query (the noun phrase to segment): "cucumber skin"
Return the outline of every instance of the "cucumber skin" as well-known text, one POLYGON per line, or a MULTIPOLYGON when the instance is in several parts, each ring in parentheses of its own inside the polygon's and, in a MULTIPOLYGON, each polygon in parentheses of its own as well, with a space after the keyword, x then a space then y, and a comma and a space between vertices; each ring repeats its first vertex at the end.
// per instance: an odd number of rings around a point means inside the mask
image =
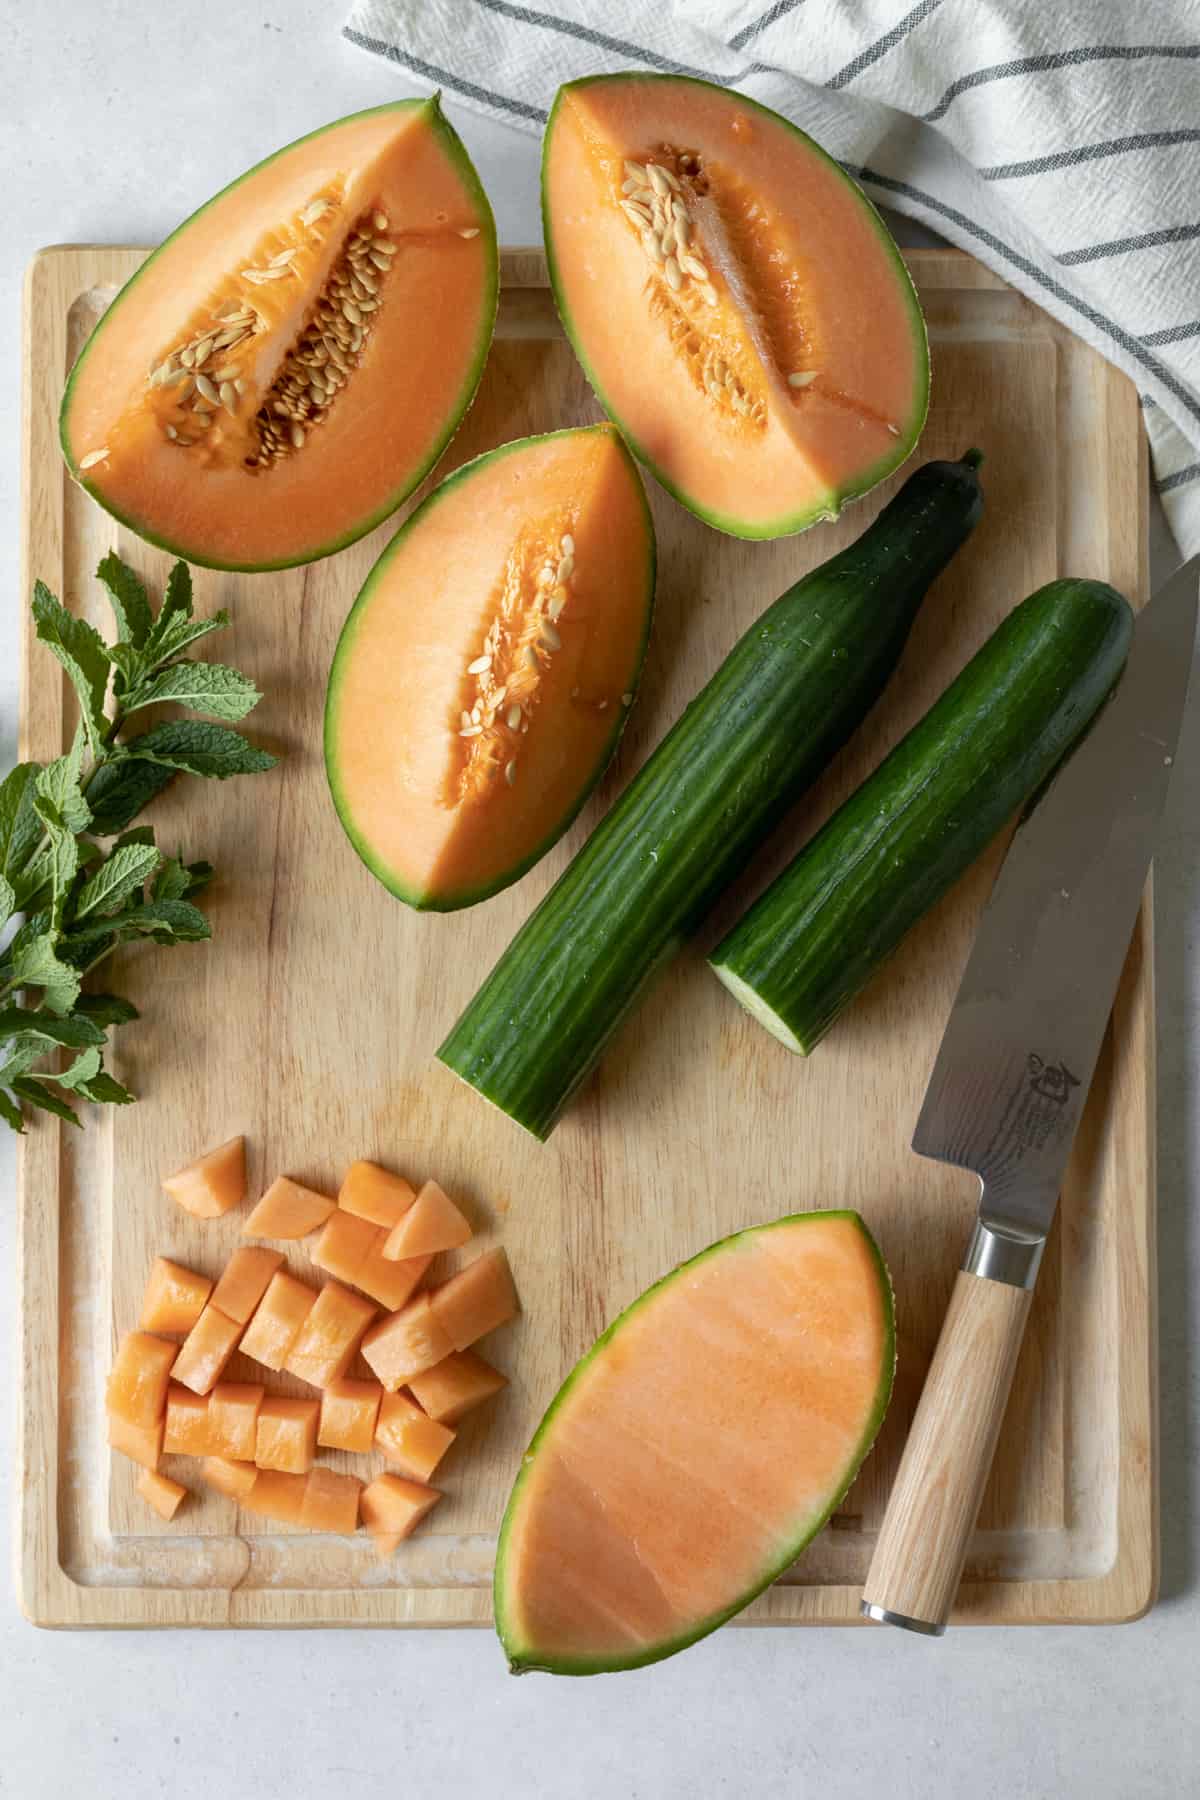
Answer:
POLYGON ((872 707, 900 655, 925 591, 975 525, 983 505, 975 461, 918 468, 859 541, 796 583, 753 624, 651 756, 506 950, 437 1052, 439 1060, 543 1142, 654 973, 674 954, 778 819, 812 781, 872 707))
POLYGON ((1034 794, 1093 718, 1120 676, 1130 645, 1134 616, 1124 597, 1103 582, 1062 578, 1036 591, 1013 610, 924 717, 818 832, 725 937, 708 960, 718 975, 730 974, 777 1018, 807 1055, 914 925, 952 886, 1015 811, 1034 794))

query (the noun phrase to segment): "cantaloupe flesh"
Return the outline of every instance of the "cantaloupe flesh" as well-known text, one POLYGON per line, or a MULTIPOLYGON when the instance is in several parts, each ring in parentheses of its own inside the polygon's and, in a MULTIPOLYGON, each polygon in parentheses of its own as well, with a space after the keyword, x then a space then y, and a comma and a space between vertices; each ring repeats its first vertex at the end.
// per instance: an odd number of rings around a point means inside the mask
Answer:
POLYGON ((308 1313, 283 1365, 291 1373, 315 1386, 322 1387, 344 1375, 376 1310, 375 1304, 335 1282, 329 1282, 321 1291, 315 1304, 308 1313))
POLYGON ((430 1295, 424 1294, 404 1308, 379 1321, 368 1330, 361 1344, 362 1354, 386 1392, 395 1392, 414 1375, 442 1360, 454 1348, 431 1308, 430 1295))
POLYGON ((257 1417, 265 1396, 265 1390, 262 1384, 221 1382, 212 1389, 208 1405, 208 1454, 232 1461, 253 1461, 256 1447, 257 1417))
POLYGON ((255 1461, 259 1468, 305 1474, 311 1467, 315 1456, 319 1409, 319 1401, 272 1395, 265 1397, 258 1411, 256 1428, 255 1461))
POLYGON ((355 1278, 355 1283, 388 1311, 398 1310, 408 1302, 432 1261, 432 1255, 420 1255, 397 1261, 386 1257, 384 1253, 389 1234, 388 1227, 379 1227, 376 1239, 355 1278))
POLYGON ((376 1431, 376 1442, 387 1460, 403 1474, 426 1483, 454 1441, 455 1433, 453 1429, 432 1419, 407 1395, 398 1392, 385 1394, 382 1399, 376 1431))
POLYGON ((373 1538, 377 1552, 382 1558, 390 1555, 402 1540, 408 1536, 441 1499, 441 1492, 395 1474, 382 1474, 364 1488, 360 1497, 360 1514, 364 1525, 373 1538))
POLYGON ((468 1242, 472 1234, 470 1226, 459 1209, 434 1180, 424 1184, 413 1205, 392 1229, 383 1246, 383 1255, 391 1261, 422 1255, 431 1255, 462 1246, 468 1242))
POLYGON ((274 1370, 281 1370, 305 1319, 317 1300, 317 1292, 281 1269, 274 1276, 241 1341, 241 1353, 274 1370))
POLYGON ((376 1424, 383 1393, 379 1382, 343 1377, 327 1384, 322 1393, 318 1437, 319 1446, 357 1453, 370 1453, 373 1447, 376 1424))
POLYGON ((496 1248, 479 1257, 430 1294, 432 1309, 452 1349, 463 1351, 484 1335, 510 1321, 517 1313, 518 1301, 508 1260, 503 1248, 496 1248))
POLYGON ((197 1394, 173 1381, 168 1388, 162 1449, 165 1454, 204 1456, 217 1448, 210 1440, 210 1404, 209 1397, 197 1394))
POLYGON ((144 1293, 139 1323, 141 1328, 150 1332, 187 1333, 195 1323, 212 1291, 213 1283, 211 1279, 159 1255, 152 1266, 144 1293))
POLYGON ((244 1499, 254 1487, 259 1474, 257 1467, 251 1462, 235 1461, 219 1455, 211 1455, 203 1462, 201 1474, 206 1483, 222 1494, 240 1500, 244 1499))
POLYGON ((407 1180, 372 1162, 360 1160, 350 1165, 339 1190, 338 1207, 344 1211, 379 1225, 393 1226, 412 1207, 417 1196, 415 1190, 407 1180))
POLYGON ((547 238, 561 308, 602 399, 640 454, 678 495, 717 525, 749 535, 776 535, 837 510, 842 494, 863 492, 909 453, 924 417, 929 381, 924 329, 908 280, 886 230, 834 163, 776 118, 741 95, 685 79, 628 76, 573 84, 562 90, 547 132, 544 168, 547 238), (747 334, 736 290, 720 273, 720 260, 685 176, 683 198, 696 219, 692 243, 713 275, 720 302, 711 308, 688 281, 677 298, 652 272, 637 230, 619 208, 626 159, 668 161, 663 145, 698 157, 710 200, 735 246, 746 289, 768 335, 773 381, 768 382, 747 334), (748 376, 747 391, 765 398, 765 422, 759 425, 714 401, 697 375, 697 358, 682 355, 668 335, 662 305, 686 313, 698 344, 748 376), (790 389, 786 376, 817 370, 807 387, 790 389))
POLYGON ((315 1465, 308 1473, 298 1522, 306 1529, 351 1534, 357 1530, 360 1494, 364 1485, 357 1477, 315 1465))
POLYGON ((186 1211, 200 1218, 217 1218, 240 1203, 245 1193, 245 1140, 240 1136, 229 1140, 162 1181, 163 1188, 186 1211))
POLYGON ((242 1235, 288 1240, 301 1238, 324 1223, 336 1206, 334 1200, 286 1177, 279 1177, 270 1186, 256 1204, 242 1226, 242 1235))
POLYGON ((496 1585, 497 1622, 513 1665, 582 1673, 657 1660, 720 1623, 784 1568, 845 1491, 878 1426, 890 1389, 894 1354, 889 1290, 876 1251, 854 1214, 820 1214, 741 1234, 692 1262, 636 1303, 569 1379, 542 1424, 515 1486, 502 1535, 496 1585))
POLYGON ((171 1378, 198 1394, 207 1394, 216 1383, 237 1346, 243 1330, 241 1323, 230 1319, 210 1302, 181 1346, 171 1369, 171 1378))
POLYGON ((344 1211, 339 1207, 329 1216, 310 1252, 315 1265, 344 1283, 356 1284, 357 1277, 378 1237, 380 1226, 344 1211))
POLYGON ((106 1409, 134 1426, 151 1427, 163 1417, 171 1368, 180 1348, 172 1342, 142 1331, 133 1331, 123 1335, 106 1386, 106 1409))
POLYGON ((453 1353, 428 1370, 412 1376, 407 1385, 422 1408, 431 1418, 447 1424, 455 1424, 472 1409, 507 1386, 507 1378, 472 1350, 453 1353))
POLYGON ((107 1418, 107 1440, 110 1447, 147 1469, 156 1471, 163 1449, 164 1419, 160 1418, 151 1425, 136 1425, 110 1411, 107 1418))
POLYGON ((283 1261, 281 1253, 261 1247, 243 1247, 234 1252, 211 1296, 212 1303, 228 1317, 242 1324, 247 1323, 261 1300, 273 1276, 283 1261))
POLYGON ((241 1504, 246 1511, 280 1523, 300 1525, 307 1484, 307 1474, 264 1469, 258 1471, 254 1483, 244 1495, 239 1496, 241 1504))
POLYGON ((136 1484, 137 1491, 160 1516, 167 1520, 172 1519, 188 1493, 186 1486, 166 1476, 149 1469, 144 1469, 136 1484))
POLYGON ((460 161, 447 153, 447 132, 433 102, 409 102, 354 116, 291 146, 229 188, 174 236, 117 302, 103 332, 74 372, 64 420, 66 444, 75 466, 97 448, 108 447, 109 457, 84 472, 85 482, 119 518, 191 560, 234 567, 293 563, 328 552, 388 511, 429 463, 473 386, 495 312, 494 240, 492 223, 460 161), (267 391, 347 233, 368 208, 387 215, 389 239, 399 246, 376 325, 365 342, 362 365, 303 449, 264 472, 247 472, 239 456, 224 465, 170 443, 142 403, 148 367, 187 334, 188 322, 205 323, 210 305, 246 299, 269 321, 250 374, 257 395, 267 391), (311 281, 283 280, 252 286, 237 278, 244 267, 261 267, 289 240, 278 233, 326 188, 344 194, 339 219, 311 281))
POLYGON ((636 688, 649 623, 654 563, 652 530, 637 472, 611 426, 520 441, 484 457, 442 485, 399 534, 372 573, 347 624, 332 669, 326 719, 326 757, 338 811, 358 851, 381 880, 413 905, 458 906, 515 877, 566 824, 606 758, 624 716, 623 698, 636 688), (525 551, 523 605, 531 599, 536 575, 551 559, 557 565, 562 536, 575 540, 570 596, 555 626, 562 646, 540 656, 536 678, 517 654, 513 698, 536 679, 526 733, 502 723, 509 699, 498 709, 506 748, 495 779, 459 798, 460 773, 479 748, 459 733, 479 691, 468 666, 480 656, 501 595, 506 568, 518 538, 525 551), (510 752, 516 766, 512 786, 501 773, 510 752))

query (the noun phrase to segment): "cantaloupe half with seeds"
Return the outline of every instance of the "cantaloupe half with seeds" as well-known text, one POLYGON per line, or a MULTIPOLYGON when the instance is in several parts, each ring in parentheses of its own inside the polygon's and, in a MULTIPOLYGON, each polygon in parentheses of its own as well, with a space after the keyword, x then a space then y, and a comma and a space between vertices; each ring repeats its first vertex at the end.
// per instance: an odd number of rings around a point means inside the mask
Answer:
POLYGON ((881 1257, 862 1220, 853 1211, 793 1215, 719 1241, 651 1288, 614 1322, 569 1376, 543 1420, 517 1477, 500 1535, 494 1592, 496 1624, 512 1669, 581 1675, 639 1667, 673 1654, 720 1626, 786 1569, 844 1496, 876 1434, 890 1395, 894 1365, 893 1295, 881 1257))
POLYGON ((354 605, 334 655, 326 708, 325 749, 330 786, 343 825, 362 859, 391 891, 414 907, 447 911, 474 903, 518 879, 566 830, 615 748, 638 684, 651 617, 655 568, 654 530, 636 467, 614 427, 602 425, 516 441, 468 463, 434 491, 403 526, 376 565, 354 605))
POLYGON ((740 94, 684 77, 626 73, 579 80, 560 89, 546 130, 543 161, 544 228, 552 285, 564 325, 598 395, 638 455, 677 498, 706 521, 737 536, 768 538, 799 531, 871 488, 909 456, 925 420, 929 383, 927 334, 912 282, 885 224, 860 189, 816 143, 780 116, 740 94))
POLYGON ((91 336, 66 386, 60 434, 69 469, 107 510, 142 536, 198 564, 244 570, 280 568, 328 555, 372 528, 412 492, 439 456, 473 397, 490 342, 497 304, 498 261, 492 212, 466 152, 434 98, 394 103, 340 120, 288 146, 241 177, 179 227, 118 294, 91 336))

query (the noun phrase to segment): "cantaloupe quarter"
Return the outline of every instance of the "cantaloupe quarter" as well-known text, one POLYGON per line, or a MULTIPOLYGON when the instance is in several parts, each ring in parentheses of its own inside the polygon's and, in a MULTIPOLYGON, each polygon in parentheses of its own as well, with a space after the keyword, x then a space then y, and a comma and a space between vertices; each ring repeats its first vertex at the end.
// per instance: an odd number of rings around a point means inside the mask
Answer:
POLYGON ((265 1397, 265 1388, 259 1384, 234 1382, 219 1382, 212 1390, 208 1404, 208 1453, 227 1460, 253 1462, 255 1456, 258 1413, 265 1397))
POLYGON ((281 1370, 304 1321, 317 1299, 317 1291, 281 1269, 273 1277, 262 1300, 245 1331, 241 1344, 243 1354, 274 1370, 281 1370))
POLYGON ((318 1442, 319 1446, 357 1453, 370 1453, 373 1447, 375 1431, 383 1390, 376 1381, 343 1377, 326 1384, 321 1397, 318 1442))
POLYGON ((423 1185, 412 1206, 390 1232, 383 1246, 383 1255, 390 1260, 399 1260, 422 1255, 432 1255, 464 1245, 472 1235, 471 1227, 459 1209, 435 1181, 429 1180, 423 1185))
POLYGON ((171 1369, 171 1378, 198 1394, 207 1394, 220 1378, 242 1335, 243 1324, 229 1318, 210 1302, 181 1346, 171 1369))
POLYGON ((545 133, 542 186, 545 238, 552 284, 565 329, 600 399, 640 458, 678 499, 719 530, 762 539, 801 530, 876 484, 909 456, 925 419, 929 386, 928 342, 915 290, 888 228, 850 176, 799 128, 739 92, 680 76, 628 72, 579 80, 560 88, 545 133))
POLYGON ((370 1252, 376 1245, 380 1227, 372 1222, 346 1212, 339 1207, 331 1213, 310 1251, 315 1265, 345 1283, 354 1284, 370 1252))
POLYGON ((334 1209, 336 1201, 287 1177, 278 1177, 260 1198, 242 1226, 242 1235, 288 1240, 301 1238, 322 1225, 334 1209))
POLYGON ((162 1181, 163 1188, 186 1211, 200 1218, 215 1218, 223 1215, 241 1202, 245 1194, 245 1139, 238 1135, 162 1181))
POLYGON ((410 1378, 407 1386, 422 1408, 431 1418, 447 1424, 455 1424, 472 1409, 508 1385, 507 1378, 471 1349, 453 1353, 431 1368, 410 1378))
POLYGON ((386 1392, 394 1392, 407 1383, 412 1376, 442 1360, 454 1348, 431 1307, 430 1294, 423 1294, 400 1311, 392 1313, 372 1326, 362 1340, 361 1353, 386 1392))
POLYGON ((463 147, 434 99, 397 102, 338 121, 283 149, 241 177, 177 229, 122 290, 90 337, 66 387, 60 433, 70 470, 113 515, 143 536, 196 563, 243 570, 285 567, 331 553, 376 525, 415 488, 437 459, 474 396, 494 324, 499 270, 491 209, 463 147))
POLYGON ((284 1524, 300 1525, 307 1483, 307 1474, 275 1470, 260 1469, 250 1490, 240 1497, 240 1503, 247 1512, 284 1524))
POLYGON ((273 1276, 283 1261, 282 1253, 262 1247, 242 1247, 235 1251, 217 1283, 211 1297, 212 1303, 227 1316, 243 1324, 247 1323, 259 1304, 273 1276))
POLYGON ((156 1333, 187 1333, 196 1322, 213 1289, 213 1280, 159 1255, 152 1264, 144 1293, 139 1323, 142 1329, 156 1333))
POLYGON ((133 1425, 144 1427, 153 1426, 163 1417, 171 1368, 180 1348, 176 1344, 143 1331, 133 1331, 123 1335, 106 1384, 106 1410, 133 1425))
POLYGON ((240 1462, 216 1455, 210 1455, 203 1463, 201 1473, 205 1483, 224 1495, 242 1501, 255 1486, 260 1472, 252 1462, 240 1462))
POLYGON ((414 1204, 417 1192, 407 1180, 371 1161, 359 1160, 350 1165, 339 1191, 338 1204, 342 1210, 380 1226, 393 1226, 414 1204))
POLYGON ((376 1443, 388 1462, 405 1475, 426 1483, 454 1441, 455 1433, 453 1429, 432 1419, 407 1394, 396 1392, 383 1395, 376 1431, 376 1443))
POLYGON ((136 1425, 111 1411, 107 1416, 107 1439, 109 1446, 145 1468, 152 1470, 156 1469, 163 1450, 164 1419, 160 1418, 151 1425, 136 1425))
POLYGON ((263 1399, 258 1411, 256 1429, 255 1462, 259 1468, 305 1474, 311 1468, 315 1455, 320 1406, 318 1400, 269 1395, 263 1399))
POLYGON ((346 622, 333 661, 326 704, 325 753, 331 789, 341 820, 356 850, 384 885, 413 907, 446 910, 473 904, 518 879, 564 832, 611 757, 639 680, 652 611, 655 563, 653 528, 637 470, 613 427, 601 425, 512 442, 464 466, 434 491, 407 521, 375 565, 346 622))
POLYGON ((403 1539, 409 1536, 420 1522, 436 1505, 442 1496, 440 1491, 425 1486, 398 1475, 385 1473, 379 1476, 364 1488, 360 1497, 360 1514, 363 1524, 374 1539, 376 1550, 381 1557, 389 1556, 403 1539))
POLYGON ((136 1483, 136 1490, 160 1516, 167 1520, 172 1519, 189 1492, 186 1486, 171 1478, 147 1468, 142 1471, 136 1483))
POLYGON ((195 1393, 178 1383, 172 1381, 168 1386, 162 1447, 164 1454, 177 1454, 203 1457, 219 1447, 210 1441, 210 1402, 208 1396, 195 1393))
POLYGON ((388 1227, 377 1227, 377 1235, 355 1278, 355 1283, 388 1311, 395 1311, 403 1307, 412 1296, 432 1261, 432 1255, 421 1255, 398 1261, 389 1259, 384 1252, 390 1234, 388 1227))
POLYGON ((495 1618, 511 1667, 580 1675, 641 1666, 678 1651, 723 1623, 786 1569, 844 1496, 879 1428, 890 1394, 895 1360, 892 1294, 882 1259, 863 1221, 853 1212, 819 1212, 785 1218, 720 1241, 664 1278, 615 1321, 571 1373, 548 1410, 521 1465, 502 1525, 495 1574, 495 1618))
POLYGON ((360 1497, 363 1487, 362 1481, 353 1475, 337 1472, 322 1465, 314 1465, 307 1475, 299 1522, 305 1529, 351 1535, 357 1530, 360 1497))
POLYGON ((518 1310, 518 1299, 506 1253, 502 1248, 495 1248, 476 1259, 430 1294, 432 1309, 451 1347, 458 1351, 464 1350, 484 1335, 515 1318, 518 1310))
POLYGON ((376 1310, 375 1304, 334 1281, 323 1286, 315 1304, 308 1313, 286 1358, 284 1366, 291 1373, 315 1386, 322 1387, 344 1375, 376 1310))

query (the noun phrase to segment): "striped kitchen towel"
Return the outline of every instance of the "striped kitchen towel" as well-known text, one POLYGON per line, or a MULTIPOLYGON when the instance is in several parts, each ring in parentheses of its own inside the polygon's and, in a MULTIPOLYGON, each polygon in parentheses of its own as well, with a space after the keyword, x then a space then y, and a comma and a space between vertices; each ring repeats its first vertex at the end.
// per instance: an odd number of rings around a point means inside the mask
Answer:
POLYGON ((356 0, 345 29, 348 39, 499 120, 538 132, 561 81, 625 66, 691 74, 737 88, 793 118, 849 169, 874 199, 918 219, 980 258, 1127 371, 1142 395, 1159 493, 1184 554, 1200 551, 1200 0, 916 0, 556 0, 528 5, 505 0, 356 0))

